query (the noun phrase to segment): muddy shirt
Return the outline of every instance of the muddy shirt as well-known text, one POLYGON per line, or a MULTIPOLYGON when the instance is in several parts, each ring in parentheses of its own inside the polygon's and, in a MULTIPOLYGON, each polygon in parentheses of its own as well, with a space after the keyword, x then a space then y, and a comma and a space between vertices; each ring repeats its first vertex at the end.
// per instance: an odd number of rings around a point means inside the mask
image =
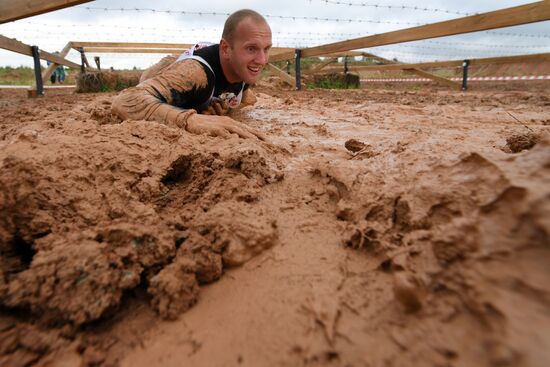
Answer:
POLYGON ((135 87, 129 88, 121 92, 114 100, 112 106, 112 113, 124 120, 128 119, 141 120, 153 120, 180 127, 184 126, 187 118, 192 114, 207 108, 212 96, 229 100, 234 99, 243 88, 243 83, 229 83, 223 73, 219 57, 219 45, 214 45, 195 51, 195 55, 200 56, 209 64, 212 70, 201 62, 193 59, 185 59, 171 63, 164 62, 163 67, 154 75, 145 80, 135 87))
MULTIPOLYGON (((234 83, 229 83, 226 78, 223 72, 219 56, 219 44, 215 44, 207 47, 200 48, 194 51, 193 56, 198 56, 208 79, 208 84, 207 88, 215 99, 219 99, 227 102, 230 108, 235 108, 240 104, 243 91, 249 87, 244 82, 234 83)), ((203 104, 199 105, 199 111, 207 109, 211 101, 205 101, 203 104)), ((182 60, 189 56, 182 55, 178 60, 182 60)))

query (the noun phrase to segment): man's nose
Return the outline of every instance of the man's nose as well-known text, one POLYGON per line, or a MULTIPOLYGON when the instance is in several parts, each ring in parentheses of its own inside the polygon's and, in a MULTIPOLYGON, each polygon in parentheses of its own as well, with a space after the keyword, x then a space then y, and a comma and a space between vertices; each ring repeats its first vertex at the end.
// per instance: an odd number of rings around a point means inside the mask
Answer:
POLYGON ((261 51, 257 53, 256 61, 258 64, 265 65, 268 63, 268 51, 262 50, 261 51))

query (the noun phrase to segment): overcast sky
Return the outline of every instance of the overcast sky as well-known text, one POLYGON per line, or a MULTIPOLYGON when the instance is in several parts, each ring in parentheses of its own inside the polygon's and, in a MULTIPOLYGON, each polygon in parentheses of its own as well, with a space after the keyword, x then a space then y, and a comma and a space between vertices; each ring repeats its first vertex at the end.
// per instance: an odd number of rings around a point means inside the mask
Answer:
MULTIPOLYGON (((174 0, 98 0, 57 11, 0 25, 0 34, 40 48, 50 52, 61 50, 68 41, 96 41, 194 43, 200 41, 218 42, 227 13, 244 8, 251 8, 266 16, 272 28, 274 46, 287 47, 306 47, 329 43, 462 17, 468 14, 481 13, 529 3, 534 1, 510 0, 424 0, 420 2, 416 0, 283 0, 259 1, 237 0, 230 1, 208 0, 189 2, 174 0), (199 15, 193 12, 216 13, 199 15), (416 5, 422 9, 413 9, 416 5)), ((492 31, 372 48, 367 51, 388 58, 396 58, 404 62, 414 62, 514 55, 550 52, 550 21, 507 28, 492 31)), ((146 67, 157 61, 163 55, 97 54, 102 59, 102 66, 119 68, 146 67)), ((32 66, 32 58, 0 49, 0 66, 32 66)), ((80 64, 80 57, 76 51, 71 51, 67 58, 80 64)), ((90 53, 89 60, 95 55, 90 53)))

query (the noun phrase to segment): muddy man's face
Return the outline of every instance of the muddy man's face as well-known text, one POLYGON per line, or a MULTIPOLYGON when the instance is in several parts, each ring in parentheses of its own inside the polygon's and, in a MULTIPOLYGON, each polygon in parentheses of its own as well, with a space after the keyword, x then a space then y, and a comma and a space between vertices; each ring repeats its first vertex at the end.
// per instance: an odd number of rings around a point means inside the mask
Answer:
POLYGON ((240 22, 235 31, 234 38, 231 44, 222 39, 220 45, 222 52, 222 66, 227 79, 232 83, 243 81, 248 84, 253 84, 259 80, 262 70, 268 62, 268 55, 272 45, 272 36, 270 28, 268 24, 264 22, 257 22, 249 18, 240 22))

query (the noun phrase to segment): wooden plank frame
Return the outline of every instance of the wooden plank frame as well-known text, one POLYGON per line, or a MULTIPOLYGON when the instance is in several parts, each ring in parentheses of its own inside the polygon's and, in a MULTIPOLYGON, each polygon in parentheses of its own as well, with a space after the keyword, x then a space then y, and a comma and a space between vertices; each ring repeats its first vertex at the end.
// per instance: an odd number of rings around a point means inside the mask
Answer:
MULTIPOLYGON (((0 48, 6 49, 15 52, 28 56, 32 56, 31 46, 25 44, 19 41, 0 35, 0 48)), ((62 57, 49 53, 45 51, 41 50, 40 53, 40 59, 47 60, 51 62, 66 66, 75 68, 79 68, 80 66, 62 57)))
POLYGON ((75 41, 71 41, 73 48, 78 49, 81 47, 87 48, 88 47, 118 48, 146 48, 150 49, 159 48, 163 48, 188 49, 195 45, 194 44, 172 43, 158 43, 136 42, 93 42, 75 41))
MULTIPOLYGON (((43 81, 47 81, 59 65, 59 64, 55 63, 51 63, 47 68, 42 74, 42 79, 43 81)), ((59 55, 60 57, 65 58, 67 54, 68 54, 72 47, 71 43, 69 42, 62 50, 59 55)), ((31 90, 37 89, 36 88, 36 81, 31 88, 31 90)))
POLYGON ((268 71, 272 74, 278 76, 285 82, 292 86, 294 89, 296 86, 296 82, 295 78, 294 78, 281 69, 274 65, 270 63, 267 66, 268 71))
MULTIPOLYGON (((309 57, 323 55, 330 53, 408 42, 440 37, 481 31, 550 20, 550 0, 546 0, 519 6, 490 12, 411 28, 370 36, 308 48, 302 49, 302 57, 309 57)), ((276 55, 270 58, 270 62, 294 59, 294 52, 289 52, 276 55)))
MULTIPOLYGON (((381 71, 394 70, 417 69, 424 69, 444 67, 461 67, 463 63, 463 60, 452 60, 450 61, 433 62, 409 64, 395 64, 364 66, 353 66, 349 67, 349 70, 356 71, 381 71)), ((519 63, 524 62, 541 62, 550 61, 550 53, 544 53, 542 54, 524 55, 501 57, 483 58, 470 60, 470 66, 478 65, 495 64, 519 63)), ((325 71, 335 71, 331 68, 325 71)))
POLYGON ((189 47, 185 48, 128 48, 106 47, 83 47, 84 52, 91 53, 147 53, 166 54, 170 54, 181 53, 189 49, 189 47))
MULTIPOLYGON (((461 85, 458 83, 442 77, 429 73, 425 71, 414 68, 410 68, 407 64, 402 64, 408 66, 403 69, 420 76, 431 79, 436 82, 449 86, 456 89, 461 89, 461 85)), ((320 72, 335 71, 340 71, 341 69, 332 68, 328 70, 323 70, 328 64, 332 62, 337 59, 332 59, 318 65, 313 69, 308 72, 309 76, 320 72)), ((379 61, 386 65, 392 65, 397 64, 396 62, 380 57, 370 53, 362 52, 362 56, 365 56, 379 61)), ((348 70, 356 71, 358 70, 348 66, 348 70)))
POLYGON ((324 61, 317 65, 312 69, 306 72, 303 73, 307 75, 312 75, 317 73, 332 63, 336 62, 339 59, 336 57, 330 57, 329 59, 324 61))
POLYGON ((93 0, 15 0, 0 0, 0 24, 17 20, 41 14, 84 3, 90 2, 93 0))

